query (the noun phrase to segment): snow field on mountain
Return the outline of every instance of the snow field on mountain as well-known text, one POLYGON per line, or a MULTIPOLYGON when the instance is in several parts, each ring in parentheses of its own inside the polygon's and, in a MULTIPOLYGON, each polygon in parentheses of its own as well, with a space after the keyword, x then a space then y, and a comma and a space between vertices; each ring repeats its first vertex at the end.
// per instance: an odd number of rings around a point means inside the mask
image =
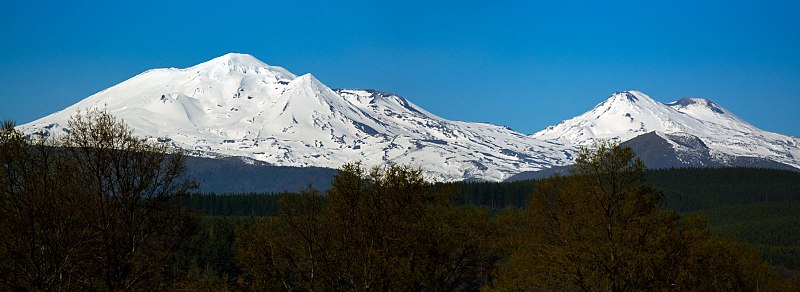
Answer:
POLYGON ((189 68, 150 70, 94 95, 64 110, 21 127, 28 133, 64 128, 68 117, 79 109, 104 108, 130 125, 137 135, 153 139, 168 137, 173 144, 199 156, 240 156, 268 162, 273 165, 338 167, 347 162, 363 161, 368 166, 399 163, 422 167, 429 179, 440 181, 471 179, 501 180, 519 171, 543 169, 550 166, 572 163, 566 154, 573 150, 569 147, 546 143, 503 127, 487 124, 450 121, 434 115, 397 95, 371 90, 332 90, 310 74, 297 76, 279 67, 267 65, 248 55, 229 54, 189 68))
POLYGON ((63 110, 19 127, 27 134, 42 132, 57 134, 65 129, 67 119, 78 110, 101 108, 122 119, 141 137, 155 139, 169 138, 169 142, 188 151, 191 155, 212 157, 229 156, 244 157, 284 166, 316 166, 338 168, 344 163, 360 161, 367 165, 406 164, 423 168, 426 178, 436 181, 475 179, 499 181, 520 172, 571 164, 579 146, 593 145, 600 139, 623 141, 653 131, 670 134, 683 134, 698 137, 715 153, 720 155, 759 156, 799 167, 798 139, 760 130, 713 103, 703 99, 684 99, 668 104, 662 104, 637 91, 618 92, 586 113, 531 135, 526 135, 498 125, 447 120, 432 114, 397 94, 365 89, 331 89, 310 74, 298 76, 280 67, 268 65, 247 54, 228 54, 191 67, 149 70, 89 97, 63 110))
POLYGON ((800 149, 796 138, 761 130, 742 120, 729 111, 708 100, 700 98, 683 99, 667 104, 663 104, 638 91, 617 92, 588 112, 533 134, 537 138, 558 140, 580 146, 593 145, 599 139, 625 141, 645 133, 654 131, 669 134, 691 135, 700 138, 710 149, 713 156, 737 156, 765 158, 800 168, 800 149))

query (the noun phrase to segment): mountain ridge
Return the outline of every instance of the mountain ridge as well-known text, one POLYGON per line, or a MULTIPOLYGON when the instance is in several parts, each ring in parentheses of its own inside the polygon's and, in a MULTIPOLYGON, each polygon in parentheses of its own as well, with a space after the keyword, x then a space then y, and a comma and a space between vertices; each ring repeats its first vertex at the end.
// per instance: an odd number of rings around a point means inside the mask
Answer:
POLYGON ((638 91, 616 92, 588 112, 530 135, 492 124, 447 120, 427 111, 400 95, 373 89, 331 89, 310 73, 298 76, 279 66, 271 66, 247 54, 230 53, 187 68, 170 68, 149 70, 90 96, 69 107, 20 127, 26 134, 41 133, 57 134, 65 129, 67 118, 80 109, 103 108, 124 121, 141 137, 168 142, 198 157, 244 157, 277 166, 316 167, 337 168, 347 162, 363 161, 366 165, 406 164, 423 168, 427 178, 436 181, 469 180, 502 180, 517 173, 571 164, 579 147, 592 145, 602 138, 622 142, 652 131, 673 135, 692 135, 704 142, 715 157, 757 156, 798 167, 800 139, 759 130, 711 101, 703 99, 681 99, 670 104, 663 104, 638 91), (711 137, 717 132, 733 143, 711 137))
POLYGON ((188 151, 191 155, 204 157, 247 157, 274 165, 291 166, 314 166, 336 168, 347 162, 364 161, 368 166, 399 163, 422 167, 428 178, 437 181, 471 179, 500 180, 518 171, 540 169, 551 165, 571 163, 572 148, 542 142, 506 128, 489 124, 452 121, 436 116, 399 95, 378 91, 342 89, 337 92, 325 85, 311 74, 297 75, 238 54, 229 54, 188 68, 150 70, 93 95, 64 110, 21 126, 24 132, 58 132, 65 127, 65 120, 78 109, 103 108, 128 123, 137 135, 150 139, 169 137, 172 144, 188 151))
POLYGON ((762 130, 748 123, 721 106, 707 99, 697 98, 688 98, 669 103, 661 103, 638 91, 625 91, 615 93, 589 111, 533 134, 535 138, 559 140, 578 146, 592 146, 600 139, 623 142, 653 131, 666 134, 696 136, 708 146, 711 155, 722 161, 727 157, 752 156, 760 157, 796 167, 800 167, 797 157, 800 157, 800 140, 792 137, 762 130))

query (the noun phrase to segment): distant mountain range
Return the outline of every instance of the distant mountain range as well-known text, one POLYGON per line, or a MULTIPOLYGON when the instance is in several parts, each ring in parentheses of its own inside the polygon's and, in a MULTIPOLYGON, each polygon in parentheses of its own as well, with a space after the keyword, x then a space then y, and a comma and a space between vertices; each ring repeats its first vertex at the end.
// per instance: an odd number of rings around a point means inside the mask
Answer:
POLYGON ((800 138, 760 130, 709 100, 693 98, 662 104, 637 91, 617 92, 588 112, 531 135, 522 134, 505 127, 484 123, 453 121, 438 117, 396 94, 376 90, 358 89, 331 89, 310 74, 298 76, 280 67, 270 66, 247 54, 227 54, 192 67, 150 70, 93 95, 63 110, 19 127, 25 134, 44 133, 56 135, 65 130, 67 119, 79 109, 103 108, 124 121, 141 137, 168 142, 187 151, 193 156, 211 158, 227 158, 226 166, 233 162, 254 165, 336 168, 347 162, 362 161, 367 165, 404 164, 422 167, 427 178, 437 181, 470 180, 500 181, 522 172, 538 171, 571 164, 580 146, 592 146, 599 139, 610 139, 635 145, 648 164, 655 167, 672 166, 712 166, 748 164, 795 168, 800 168, 800 138))

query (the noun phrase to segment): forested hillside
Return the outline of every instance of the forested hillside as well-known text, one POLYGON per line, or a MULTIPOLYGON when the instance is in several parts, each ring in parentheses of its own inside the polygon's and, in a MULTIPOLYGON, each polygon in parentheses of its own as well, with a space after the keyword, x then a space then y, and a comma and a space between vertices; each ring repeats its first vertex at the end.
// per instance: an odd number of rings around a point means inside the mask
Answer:
MULTIPOLYGON (((649 170, 645 171, 645 182, 663 193, 662 207, 684 214, 699 213, 705 215, 713 232, 749 243, 759 250, 769 262, 796 270, 800 268, 800 223, 797 214, 800 214, 800 173, 782 170, 754 168, 685 168, 649 170)), ((432 188, 454 194, 454 204, 466 206, 474 205, 488 207, 495 215, 507 207, 519 208, 525 206, 537 184, 536 180, 508 182, 464 182, 435 184, 432 188)), ((270 194, 248 193, 244 194, 200 194, 189 197, 186 205, 207 215, 220 216, 272 216, 279 208, 279 196, 288 194, 270 194)))

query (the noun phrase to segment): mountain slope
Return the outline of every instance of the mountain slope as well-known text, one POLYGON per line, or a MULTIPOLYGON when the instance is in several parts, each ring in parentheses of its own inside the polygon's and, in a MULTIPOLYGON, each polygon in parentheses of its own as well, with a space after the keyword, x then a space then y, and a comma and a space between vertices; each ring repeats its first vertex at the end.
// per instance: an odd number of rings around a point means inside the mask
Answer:
MULTIPOLYGON (((710 158, 720 164, 727 165, 740 157, 760 158, 790 165, 796 168, 800 167, 800 139, 762 130, 751 125, 715 103, 705 99, 695 98, 683 99, 663 105, 637 90, 613 93, 609 98, 586 113, 545 129, 531 136, 541 139, 550 139, 577 146, 591 146, 600 139, 606 139, 624 142, 646 133, 658 132, 661 137, 674 136, 668 141, 676 141, 677 137, 695 137, 707 147, 710 158)), ((672 143, 679 153, 687 148, 681 147, 679 143, 672 143)))
POLYGON ((746 161, 769 162, 800 167, 800 139, 761 130, 747 123, 711 101, 697 98, 683 99, 664 105, 637 91, 618 92, 586 113, 531 135, 525 135, 504 127, 489 124, 446 120, 429 112, 396 94, 368 89, 332 89, 310 74, 298 76, 280 67, 268 65, 247 54, 228 54, 191 67, 149 70, 89 97, 63 110, 19 127, 25 134, 44 133, 57 135, 66 130, 66 120, 80 110, 101 108, 122 119, 141 137, 168 142, 198 157, 239 157, 249 162, 260 161, 272 166, 284 166, 338 168, 344 163, 361 161, 368 166, 400 163, 424 168, 426 178, 436 181, 471 180, 502 180, 514 174, 569 165, 580 146, 591 146, 600 139, 626 141, 644 134, 655 132, 652 137, 661 150, 651 152, 692 166, 731 165, 746 161))
POLYGON ((329 168, 311 167, 273 166, 260 162, 255 162, 237 157, 215 158, 187 157, 186 161, 187 175, 198 181, 198 191, 204 193, 277 193, 286 191, 295 192, 304 190, 311 186, 318 190, 328 190, 337 171, 329 168))
POLYGON ((670 132, 676 132, 683 131, 687 128, 699 128, 702 122, 661 104, 642 93, 637 91, 616 92, 606 100, 584 114, 565 121, 555 126, 551 126, 531 136, 543 139, 555 139, 568 141, 575 145, 585 146, 594 144, 598 139, 609 139, 621 142, 651 131, 670 132))
POLYGON ((437 181, 471 179, 501 180, 517 172, 571 163, 573 147, 542 141, 500 126, 446 120, 430 113, 397 95, 371 90, 331 89, 310 74, 297 76, 280 67, 270 66, 249 55, 228 54, 192 67, 150 70, 89 97, 66 109, 20 127, 26 133, 58 133, 66 127, 66 119, 80 109, 103 108, 128 123, 137 135, 152 139, 168 138, 170 142, 196 156, 213 157, 246 157, 280 166, 312 166, 336 168, 347 162, 363 161, 367 165, 402 163, 422 167, 429 178, 437 181))

